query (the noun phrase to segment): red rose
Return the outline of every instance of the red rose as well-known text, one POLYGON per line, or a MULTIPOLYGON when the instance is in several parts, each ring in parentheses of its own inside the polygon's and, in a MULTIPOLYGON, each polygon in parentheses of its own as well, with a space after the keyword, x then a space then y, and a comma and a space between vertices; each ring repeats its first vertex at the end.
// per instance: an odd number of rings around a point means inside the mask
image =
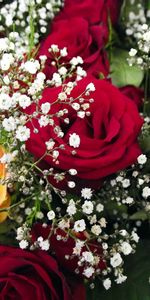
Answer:
POLYGON ((107 23, 109 14, 114 25, 118 20, 120 9, 122 2, 122 0, 75 0, 77 1, 71 0, 66 0, 65 3, 64 7, 62 10, 56 17, 57 21, 59 19, 71 17, 76 16, 81 16, 88 20, 89 23, 93 24, 100 23, 104 22, 107 23))
MULTIPOLYGON (((31 252, 16 248, 4 246, 0 246, 0 259, 1 263, 0 274, 0 299, 31 300, 35 299, 38 300, 47 300, 51 299, 56 300, 76 300, 77 295, 79 300, 80 300, 80 293, 76 294, 76 296, 76 297, 72 297, 70 290, 67 284, 63 275, 59 270, 56 261, 50 256, 43 251, 31 252)), ((81 295, 82 299, 84 299, 84 294, 81 295)))
MULTIPOLYGON (((51 235, 50 239, 51 251, 53 251, 58 262, 64 269, 71 273, 75 273, 75 269, 79 269, 79 271, 78 276, 83 277, 82 272, 83 274, 83 269, 84 265, 81 267, 78 266, 78 262, 79 260, 76 255, 70 259, 66 259, 65 256, 72 256, 73 252, 73 248, 75 247, 75 241, 74 239, 70 237, 68 239, 66 232, 60 229, 57 229, 57 231, 51 235), (57 238, 57 234, 58 235, 64 238, 66 237, 68 241, 59 240, 58 242, 57 238)), ((96 268, 97 269, 104 270, 106 267, 106 263, 104 260, 103 255, 103 251, 101 246, 98 242, 93 240, 88 242, 87 242, 87 243, 89 251, 96 255, 100 258, 100 260, 96 268)), ((36 224, 33 228, 32 233, 32 238, 34 243, 40 235, 41 236, 45 239, 47 239, 50 232, 51 228, 50 226, 45 227, 47 228, 41 226, 40 224, 36 224)), ((76 238, 81 241, 86 241, 87 237, 85 232, 77 234, 76 238)), ((80 254, 81 256, 82 252, 87 251, 87 247, 83 246, 80 254)))
POLYGON ((120 88, 121 92, 127 96, 132 99, 139 109, 142 105, 144 100, 143 101, 144 97, 144 93, 143 90, 137 87, 130 85, 120 88))
MULTIPOLYGON (((76 180, 78 186, 83 183, 84 187, 89 186, 95 188, 99 187, 100 180, 107 176, 125 168, 134 163, 141 152, 137 140, 143 121, 138 112, 136 104, 124 95, 115 87, 108 82, 90 77, 86 78, 78 82, 76 87, 72 91, 70 97, 76 98, 83 93, 90 82, 94 83, 96 91, 91 93, 86 99, 94 98, 94 102, 90 104, 89 110, 91 115, 84 118, 77 117, 77 113, 71 106, 67 105, 68 114, 64 116, 70 119, 69 125, 65 124, 61 118, 55 117, 55 126, 60 126, 65 134, 63 138, 57 138, 51 125, 41 128, 37 120, 32 119, 32 123, 38 130, 38 134, 34 133, 32 124, 28 121, 27 125, 31 130, 31 136, 27 143, 27 148, 35 157, 40 158, 46 151, 46 147, 45 142, 52 138, 56 141, 56 146, 65 145, 65 150, 59 150, 59 163, 57 166, 50 156, 46 156, 41 163, 48 169, 53 166, 56 172, 64 170, 67 171, 73 168, 77 170, 77 175, 72 177, 68 174, 68 180, 76 180), (69 146, 69 138, 72 133, 76 133, 80 138, 80 143, 79 148, 76 148, 76 154, 72 154, 73 147, 69 146)), ((57 100, 58 95, 61 91, 61 87, 56 88, 49 88, 45 89, 40 105, 46 102, 52 103, 57 100)), ((51 106, 50 114, 53 114, 67 107, 61 103, 51 106)), ((32 114, 34 110, 34 106, 30 106, 27 113, 32 114)), ((66 188, 65 183, 62 183, 62 188, 66 188)))
POLYGON ((47 76, 50 76, 54 71, 51 65, 51 61, 52 59, 51 55, 48 50, 53 43, 59 46, 59 48, 67 47, 68 51, 68 60, 74 57, 79 56, 83 57, 84 63, 84 69, 91 73, 95 75, 99 74, 101 71, 104 75, 108 75, 109 68, 107 59, 106 54, 103 49, 103 47, 107 41, 108 33, 106 26, 98 25, 90 26, 86 20, 81 17, 76 17, 72 18, 68 18, 53 23, 51 32, 46 39, 42 44, 38 55, 47 55, 48 58, 45 72, 47 76))

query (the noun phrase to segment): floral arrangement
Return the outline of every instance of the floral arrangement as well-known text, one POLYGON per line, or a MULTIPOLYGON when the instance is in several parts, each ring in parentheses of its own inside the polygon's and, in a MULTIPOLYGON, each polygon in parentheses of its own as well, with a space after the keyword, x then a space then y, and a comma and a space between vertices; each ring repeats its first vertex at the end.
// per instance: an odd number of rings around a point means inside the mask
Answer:
POLYGON ((41 300, 112 299, 145 300, 150 298, 149 230, 150 210, 150 23, 150 1, 130 0, 94 0, 79 0, 51 1, 42 0, 24 1, 16 0, 0 4, 0 29, 1 33, 0 44, 0 254, 1 260, 0 283, 0 299, 34 299, 41 300))

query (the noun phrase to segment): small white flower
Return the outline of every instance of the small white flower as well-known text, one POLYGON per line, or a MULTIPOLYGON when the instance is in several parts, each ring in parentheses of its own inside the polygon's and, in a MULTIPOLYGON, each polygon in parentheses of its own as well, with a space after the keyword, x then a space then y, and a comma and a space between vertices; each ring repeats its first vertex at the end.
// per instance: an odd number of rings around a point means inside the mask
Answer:
POLYGON ((84 242, 79 240, 77 240, 74 248, 73 249, 73 254, 78 255, 80 255, 82 249, 84 245, 84 242))
POLYGON ((91 232, 97 236, 99 236, 101 234, 102 230, 100 226, 98 225, 93 225, 91 228, 91 232))
POLYGON ((92 197, 92 192, 91 188, 82 188, 81 193, 81 197, 83 197, 85 199, 89 199, 89 201, 92 197))
POLYGON ((122 182, 122 186, 125 188, 129 187, 130 185, 130 180, 128 179, 124 179, 122 182))
POLYGON ((132 176, 136 178, 138 175, 138 171, 133 171, 132 176))
POLYGON ((132 240, 134 240, 137 244, 139 241, 139 237, 137 233, 133 231, 132 232, 131 236, 132 240))
POLYGON ((68 171, 70 175, 74 176, 77 175, 77 170, 75 169, 69 169, 69 171, 68 171))
POLYGON ((62 67, 58 69, 59 74, 62 75, 62 76, 67 74, 67 69, 64 67, 62 67))
POLYGON ((23 68, 25 71, 31 74, 36 74, 37 71, 40 67, 40 65, 38 61, 37 60, 35 61, 28 61, 24 63, 23 68))
POLYGON ((123 181, 123 177, 119 175, 119 176, 116 177, 116 181, 118 182, 122 182, 123 181))
POLYGON ((12 25, 13 25, 13 18, 11 14, 8 14, 6 17, 5 24, 6 22, 6 26, 8 26, 8 27, 12 25))
POLYGON ((87 73, 86 72, 82 67, 78 66, 77 68, 77 72, 76 70, 78 76, 85 77, 87 73))
POLYGON ((59 52, 59 48, 58 45, 52 44, 50 49, 54 52, 56 53, 59 52))
POLYGON ((85 117, 85 112, 83 111, 78 111, 77 114, 78 117, 82 119, 85 117))
POLYGON ((96 223, 97 222, 97 218, 96 214, 95 214, 91 216, 90 221, 91 226, 92 225, 96 223))
POLYGON ((142 154, 139 156, 138 156, 137 160, 139 164, 143 164, 142 165, 146 163, 147 162, 147 158, 146 155, 142 154))
POLYGON ((28 207, 25 209, 25 214, 28 215, 30 215, 32 211, 32 209, 28 207))
POLYGON ((122 251, 124 255, 129 255, 132 251, 133 250, 130 244, 129 243, 124 241, 121 245, 121 251, 122 251))
POLYGON ((82 232, 86 229, 86 225, 84 219, 83 219, 76 221, 74 224, 74 230, 77 232, 82 232))
POLYGON ((74 181, 68 181, 68 183, 67 184, 69 188, 74 188, 76 185, 74 181))
POLYGON ((43 72, 39 72, 36 77, 37 77, 38 80, 43 81, 46 79, 46 76, 43 72))
POLYGON ((107 222, 105 218, 103 217, 101 218, 100 219, 98 222, 102 228, 106 228, 107 222))
POLYGON ((93 267, 87 267, 89 268, 85 268, 83 272, 83 275, 88 278, 89 278, 94 274, 95 270, 93 267))
POLYGON ((40 125, 40 127, 45 127, 49 124, 49 120, 47 116, 43 116, 43 114, 39 119, 38 121, 40 125))
POLYGON ((67 98, 67 96, 65 92, 62 92, 58 94, 58 99, 62 101, 65 101, 67 98))
POLYGON ((87 201, 87 199, 82 206, 83 213, 87 214, 91 214, 93 211, 94 207, 92 202, 91 201, 87 201))
POLYGON ((137 54, 137 50, 133 48, 131 48, 129 52, 129 54, 132 58, 133 57, 137 54))
POLYGON ((50 103, 46 102, 47 103, 43 103, 41 106, 41 109, 43 114, 48 114, 49 110, 50 112, 50 106, 51 108, 50 103))
POLYGON ((127 232, 125 229, 123 229, 119 231, 120 235, 124 236, 123 237, 127 236, 128 233, 127 232))
POLYGON ((55 82, 53 83, 57 86, 55 87, 61 86, 62 82, 61 76, 57 73, 54 73, 52 78, 52 82, 55 82))
POLYGON ((10 65, 14 62, 14 58, 12 54, 4 53, 2 57, 2 59, 0 63, 1 63, 1 69, 5 71, 7 71, 10 67, 10 65))
POLYGON ((7 76, 9 75, 7 75, 3 77, 3 80, 6 85, 9 85, 10 81, 9 77, 7 76))
POLYGON ((137 63, 138 65, 142 65, 143 63, 143 59, 140 57, 137 58, 137 63))
POLYGON ((111 257, 110 262, 111 265, 115 268, 119 266, 122 262, 122 259, 120 254, 118 253, 116 253, 116 255, 115 253, 113 257, 111 257))
POLYGON ((47 216, 49 220, 53 220, 55 217, 55 212, 52 210, 48 212, 47 215, 47 216))
POLYGON ((79 55, 78 57, 74 57, 70 60, 70 64, 74 65, 72 66, 77 66, 79 64, 83 64, 83 61, 81 57, 79 55))
POLYGON ((23 240, 24 235, 24 231, 23 227, 19 227, 18 229, 17 227, 17 234, 16 239, 20 241, 23 240))
POLYGON ((0 161, 2 164, 9 163, 11 162, 13 157, 12 158, 12 154, 8 153, 5 153, 0 159, 0 161))
POLYGON ((84 251, 83 253, 82 251, 82 255, 83 261, 85 261, 91 264, 95 263, 94 262, 94 257, 92 253, 88 251, 84 251))
POLYGON ((86 88, 86 90, 93 92, 95 91, 95 87, 93 83, 89 83, 86 88))
POLYGON ((80 139, 79 135, 78 135, 75 133, 71 134, 70 133, 69 141, 69 145, 75 148, 78 148, 80 145, 80 139))
POLYGON ((24 109, 29 106, 30 106, 31 102, 31 101, 30 97, 29 97, 25 95, 20 95, 19 100, 19 105, 24 109))
POLYGON ((131 204, 135 201, 134 200, 133 198, 128 196, 128 197, 122 202, 127 204, 131 204))
POLYGON ((48 150, 52 150, 55 144, 54 140, 50 139, 49 141, 45 142, 47 149, 48 150))
POLYGON ((19 243, 19 247, 22 249, 26 249, 27 248, 29 244, 27 240, 21 240, 19 243))
POLYGON ((69 204, 66 211, 67 211, 67 213, 71 216, 75 214, 76 214, 77 209, 76 208, 75 203, 73 199, 72 198, 69 202, 69 204))
POLYGON ((52 154, 53 158, 56 160, 57 159, 59 155, 59 151, 55 150, 54 150, 52 154))
POLYGON ((103 283, 104 288, 107 290, 111 287, 111 282, 110 278, 108 278, 104 280, 103 283))
POLYGON ((22 142, 27 141, 30 137, 30 129, 25 126, 19 126, 17 130, 16 131, 16 138, 22 142))
POLYGON ((116 280, 115 280, 117 284, 122 284, 125 280, 126 282, 127 276, 122 275, 124 274, 119 274, 119 275, 116 280))
POLYGON ((69 220, 65 220, 63 219, 58 223, 58 227, 62 229, 62 230, 67 229, 69 229, 70 225, 70 224, 69 220))
POLYGON ((146 187, 144 187, 142 192, 142 196, 146 199, 150 196, 150 189, 147 185, 146 187))
POLYGON ((62 57, 66 57, 68 55, 67 48, 65 46, 64 48, 60 50, 60 54, 62 57))
POLYGON ((79 64, 83 64, 83 60, 81 56, 77 56, 78 65, 79 64))
POLYGON ((139 185, 143 185, 144 184, 144 180, 140 178, 138 178, 138 183, 139 185))
POLYGON ((80 109, 80 104, 76 102, 75 102, 73 103, 72 104, 72 108, 77 111, 80 109))
POLYGON ((8 110, 11 106, 12 102, 11 104, 11 99, 9 95, 2 93, 0 95, 0 110, 8 110))
POLYGON ((0 52, 7 51, 9 48, 9 39, 7 38, 1 38, 0 41, 0 52))
POLYGON ((104 205, 100 203, 96 206, 96 211, 100 213, 101 212, 104 210, 104 205))
POLYGON ((45 239, 47 240, 43 240, 43 237, 40 242, 39 240, 39 245, 42 250, 47 251, 49 250, 50 246, 49 240, 45 239))
POLYGON ((6 131, 11 132, 9 131, 14 131, 16 128, 16 124, 15 120, 12 116, 8 118, 5 118, 2 123, 2 125, 5 129, 6 131))
POLYGON ((41 55, 40 54, 39 59, 44 62, 47 60, 47 56, 45 55, 41 55))

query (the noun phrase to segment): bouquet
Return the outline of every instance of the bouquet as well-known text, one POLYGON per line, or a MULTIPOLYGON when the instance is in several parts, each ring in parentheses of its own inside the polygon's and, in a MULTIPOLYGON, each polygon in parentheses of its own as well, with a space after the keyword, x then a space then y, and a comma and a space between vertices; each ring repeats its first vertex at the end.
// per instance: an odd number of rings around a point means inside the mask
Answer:
POLYGON ((75 0, 37 0, 16 1, 0 1, 0 256, 1 260, 0 279, 0 299, 30 300, 63 300, 114 299, 143 300, 150 299, 150 262, 149 255, 150 243, 149 239, 150 201, 150 2, 138 0, 75 0))

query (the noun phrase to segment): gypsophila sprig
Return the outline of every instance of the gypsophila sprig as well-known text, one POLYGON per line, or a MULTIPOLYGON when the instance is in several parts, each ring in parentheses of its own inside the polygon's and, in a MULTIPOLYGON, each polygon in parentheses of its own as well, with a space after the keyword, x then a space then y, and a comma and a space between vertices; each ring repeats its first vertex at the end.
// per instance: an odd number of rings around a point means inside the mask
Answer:
POLYGON ((29 36, 33 34, 32 30, 34 30, 34 37, 33 45, 37 44, 41 35, 46 33, 49 23, 59 11, 63 6, 63 0, 53 0, 49 1, 45 0, 31 0, 33 1, 27 0, 24 1, 20 0, 16 0, 11 3, 4 5, 0 10, 1 19, 0 22, 0 32, 9 32, 7 33, 13 32, 15 27, 15 31, 19 32, 17 43, 17 49, 21 45, 25 47, 28 46, 29 40, 29 36))

